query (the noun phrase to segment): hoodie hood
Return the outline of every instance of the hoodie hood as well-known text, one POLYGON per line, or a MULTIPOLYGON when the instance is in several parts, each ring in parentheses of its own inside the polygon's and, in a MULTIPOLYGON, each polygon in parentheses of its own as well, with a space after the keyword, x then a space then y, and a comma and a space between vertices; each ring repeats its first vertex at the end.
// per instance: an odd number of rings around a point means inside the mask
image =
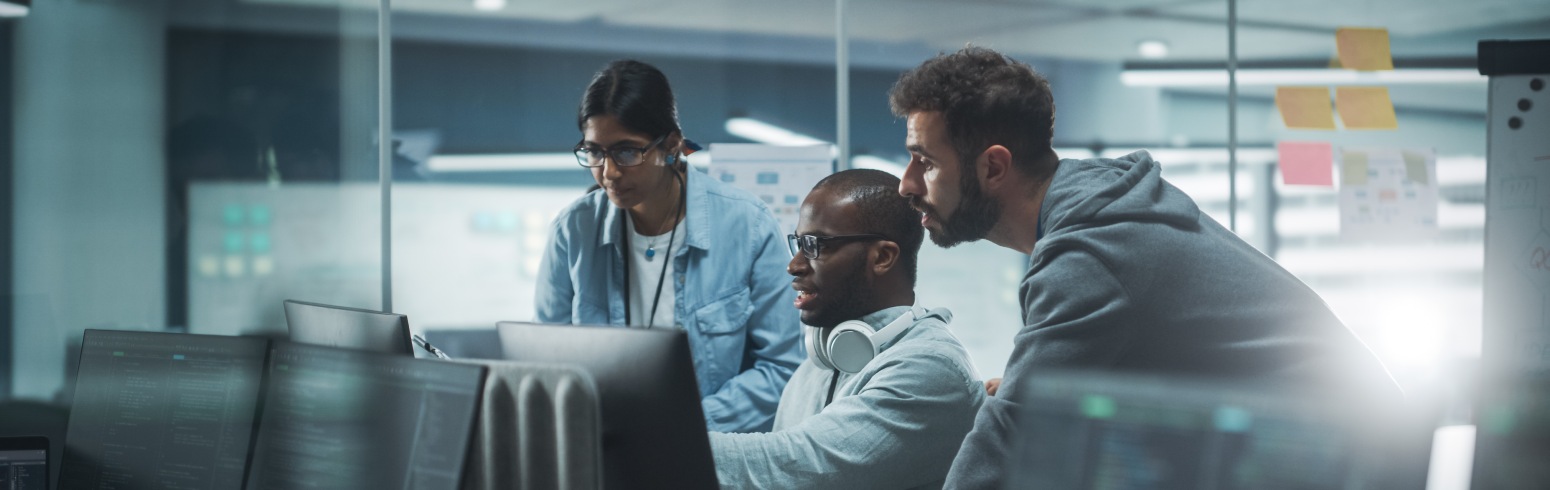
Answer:
POLYGON ((1144 149, 1115 159, 1061 159, 1041 206, 1040 221, 1047 236, 1057 235, 1065 229, 1075 226, 1100 226, 1119 222, 1157 223, 1188 229, 1199 227, 1200 211, 1192 199, 1162 178, 1160 166, 1144 149))

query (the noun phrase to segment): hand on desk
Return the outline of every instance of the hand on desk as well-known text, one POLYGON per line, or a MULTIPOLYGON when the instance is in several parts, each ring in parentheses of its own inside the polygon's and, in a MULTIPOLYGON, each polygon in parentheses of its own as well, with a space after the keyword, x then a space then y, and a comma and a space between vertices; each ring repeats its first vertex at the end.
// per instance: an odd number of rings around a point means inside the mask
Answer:
POLYGON ((1002 378, 991 378, 993 379, 986 380, 985 383, 986 392, 987 396, 994 396, 998 390, 1002 380, 1002 378))

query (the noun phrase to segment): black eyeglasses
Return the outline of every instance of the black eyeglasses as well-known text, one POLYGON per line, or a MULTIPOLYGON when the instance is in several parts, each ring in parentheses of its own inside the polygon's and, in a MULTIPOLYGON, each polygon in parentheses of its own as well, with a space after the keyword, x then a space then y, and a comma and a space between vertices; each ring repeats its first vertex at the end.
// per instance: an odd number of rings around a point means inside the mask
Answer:
POLYGON ((837 241, 872 240, 890 240, 886 236, 875 234, 863 234, 847 235, 825 236, 787 234, 788 250, 795 256, 799 250, 808 260, 814 260, 818 258, 824 242, 837 241))
POLYGON ((621 145, 605 149, 594 145, 588 145, 584 142, 579 143, 572 149, 580 166, 588 168, 600 167, 604 165, 604 157, 609 158, 619 167, 630 167, 638 165, 643 162, 644 155, 657 147, 666 139, 668 135, 663 135, 644 147, 625 146, 621 145))

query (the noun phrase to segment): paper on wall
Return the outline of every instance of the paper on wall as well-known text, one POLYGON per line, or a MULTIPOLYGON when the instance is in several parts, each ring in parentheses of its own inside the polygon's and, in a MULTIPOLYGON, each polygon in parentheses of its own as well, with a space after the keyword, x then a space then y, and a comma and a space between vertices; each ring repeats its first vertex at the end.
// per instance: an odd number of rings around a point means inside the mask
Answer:
POLYGON ((1382 238, 1386 239, 1427 237, 1435 235, 1437 228, 1438 190, 1436 184, 1436 160, 1432 149, 1394 148, 1342 148, 1339 152, 1342 178, 1340 187, 1341 235, 1346 238, 1361 239, 1382 238))
POLYGON ((1277 143, 1278 155, 1277 165, 1281 172, 1284 183, 1288 185, 1306 185, 1332 187, 1332 148, 1330 142, 1282 141, 1277 143))
POLYGON ((1336 108, 1346 129, 1361 129, 1390 130, 1397 129, 1397 121, 1394 108, 1387 87, 1341 86, 1336 88, 1336 108))
POLYGON ((1285 126, 1290 129, 1335 130, 1335 126, 1328 87, 1309 87, 1279 86, 1276 91, 1275 102, 1285 126))
POLYGON ((733 143, 714 143, 709 146, 711 161, 708 174, 713 178, 748 191, 768 205, 778 220, 782 233, 793 233, 796 228, 801 204, 816 182, 833 173, 834 149, 832 145, 785 146, 733 143))
POLYGON ((1338 58, 1343 68, 1364 71, 1393 70, 1393 65, 1388 30, 1383 28, 1341 27, 1336 30, 1336 39, 1338 58))

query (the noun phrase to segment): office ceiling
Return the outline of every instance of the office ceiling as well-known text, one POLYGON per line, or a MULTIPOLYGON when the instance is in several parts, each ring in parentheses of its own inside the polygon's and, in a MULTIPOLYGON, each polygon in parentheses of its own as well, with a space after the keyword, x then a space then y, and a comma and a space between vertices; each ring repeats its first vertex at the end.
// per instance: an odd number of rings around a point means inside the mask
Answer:
MULTIPOLYGON (((1024 55, 1100 61, 1138 60, 1137 43, 1157 39, 1169 44, 1171 60, 1221 60, 1227 55, 1226 0, 1106 0, 1090 2, 1071 0, 848 0, 846 16, 847 32, 854 40, 921 45, 937 50, 958 48, 970 42, 1024 55)), ((1343 26, 1387 26, 1396 57, 1425 58, 1472 56, 1478 38, 1550 38, 1550 3, 1543 0, 1240 0, 1238 4, 1238 46, 1240 59, 1306 59, 1332 56, 1334 29, 1343 26)), ((834 0, 392 0, 395 12, 488 19, 504 19, 574 24, 580 29, 600 25, 832 39, 836 31, 834 0), (496 11, 475 8, 480 1, 504 4, 496 11)), ((332 6, 362 0, 246 0, 251 3, 332 6)))
MULTIPOLYGON (((818 64, 833 63, 837 0, 392 0, 395 36, 405 39, 532 46, 553 49, 620 51, 818 64), (483 11, 476 5, 489 2, 501 7, 483 11)), ((1227 58, 1227 0, 846 0, 845 23, 853 65, 905 69, 936 52, 956 50, 968 43, 991 47, 1030 61, 1056 59, 1111 63, 1135 62, 1221 62, 1227 58), (1163 41, 1170 49, 1162 60, 1142 60, 1137 45, 1148 40, 1163 41)), ((1241 61, 1318 63, 1335 57, 1334 31, 1343 26, 1386 27, 1396 62, 1448 60, 1469 68, 1479 39, 1550 39, 1550 0, 1238 0, 1238 53, 1241 61)), ((270 11, 303 11, 314 8, 372 10, 379 0, 173 0, 174 15, 193 22, 240 23, 265 30, 295 30, 316 15, 266 15, 270 11)), ((1486 104, 1484 84, 1394 87, 1392 94, 1396 106, 1474 113, 1486 104)), ((1274 87, 1242 87, 1243 96, 1270 98, 1274 87)), ((1226 87, 1186 87, 1177 90, 1223 94, 1226 87)))

